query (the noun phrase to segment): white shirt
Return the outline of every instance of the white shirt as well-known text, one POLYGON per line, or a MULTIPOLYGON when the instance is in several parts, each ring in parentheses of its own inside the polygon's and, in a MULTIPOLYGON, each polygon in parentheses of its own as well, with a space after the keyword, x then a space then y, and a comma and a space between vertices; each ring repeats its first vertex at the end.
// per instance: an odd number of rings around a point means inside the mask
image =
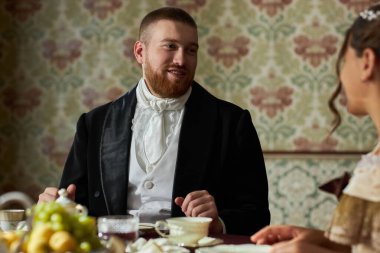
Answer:
POLYGON ((191 93, 191 88, 181 97, 174 99, 164 99, 153 96, 149 91, 143 79, 141 79, 136 89, 137 103, 132 128, 133 133, 132 137, 129 170, 128 199, 127 208, 128 213, 139 216, 141 222, 154 222, 159 219, 164 219, 170 217, 171 211, 172 192, 173 186, 179 137, 184 111, 184 106, 191 93))

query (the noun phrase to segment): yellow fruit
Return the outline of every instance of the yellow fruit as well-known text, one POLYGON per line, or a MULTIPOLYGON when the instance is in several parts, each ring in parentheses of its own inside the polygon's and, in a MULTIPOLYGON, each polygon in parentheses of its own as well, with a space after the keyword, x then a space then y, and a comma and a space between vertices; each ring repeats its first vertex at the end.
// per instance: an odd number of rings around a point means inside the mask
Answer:
POLYGON ((1 232, 0 235, 0 240, 4 241, 8 248, 14 241, 16 241, 20 238, 18 234, 15 232, 1 232))
POLYGON ((28 242, 29 241, 25 240, 22 245, 21 248, 21 252, 26 253, 28 252, 27 247, 28 249, 28 242))
POLYGON ((14 241, 10 244, 9 251, 12 252, 18 252, 15 250, 17 250, 20 245, 19 246, 20 242, 17 240, 15 241, 14 241))
POLYGON ((50 238, 54 232, 50 225, 46 224, 40 224, 33 228, 30 237, 30 241, 36 241, 34 240, 45 242, 43 243, 48 243, 48 242, 50 238))
POLYGON ((50 247, 54 252, 61 253, 69 251, 74 251, 76 247, 76 241, 73 236, 71 236, 69 232, 63 231, 56 231, 51 237, 49 241, 49 245, 50 247))
POLYGON ((37 240, 32 240, 28 243, 27 248, 27 252, 32 253, 47 253, 48 251, 47 243, 42 240, 39 240, 35 239, 37 240))
POLYGON ((33 228, 31 232, 27 247, 27 252, 34 253, 43 253, 48 252, 48 243, 50 238, 54 232, 50 225, 46 224, 39 224, 33 228))

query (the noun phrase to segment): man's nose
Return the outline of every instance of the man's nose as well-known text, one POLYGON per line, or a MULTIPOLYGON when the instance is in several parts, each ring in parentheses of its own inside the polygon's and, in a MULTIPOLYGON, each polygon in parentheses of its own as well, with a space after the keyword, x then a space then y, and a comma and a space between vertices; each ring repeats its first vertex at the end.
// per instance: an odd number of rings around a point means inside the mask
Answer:
POLYGON ((175 54, 174 56, 173 63, 180 66, 184 66, 184 65, 186 61, 186 55, 184 50, 182 49, 178 49, 175 54))

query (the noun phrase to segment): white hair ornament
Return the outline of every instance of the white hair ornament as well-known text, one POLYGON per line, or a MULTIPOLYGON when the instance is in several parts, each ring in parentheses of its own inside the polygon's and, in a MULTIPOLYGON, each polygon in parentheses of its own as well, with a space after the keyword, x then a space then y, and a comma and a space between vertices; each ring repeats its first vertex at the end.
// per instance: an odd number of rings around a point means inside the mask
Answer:
POLYGON ((359 14, 361 18, 365 20, 370 21, 377 19, 380 15, 380 10, 376 11, 376 12, 372 10, 365 10, 361 12, 359 13, 361 14, 359 14))

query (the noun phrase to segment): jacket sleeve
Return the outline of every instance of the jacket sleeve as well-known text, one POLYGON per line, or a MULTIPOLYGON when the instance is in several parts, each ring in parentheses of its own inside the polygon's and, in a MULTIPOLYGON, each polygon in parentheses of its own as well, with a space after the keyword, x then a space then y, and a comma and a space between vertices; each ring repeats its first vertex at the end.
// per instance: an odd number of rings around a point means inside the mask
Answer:
POLYGON ((227 149, 229 154, 226 162, 224 183, 225 187, 224 194, 222 201, 223 205, 219 211, 219 215, 225 224, 227 233, 232 234, 238 234, 251 235, 270 223, 270 214, 268 200, 268 185, 265 165, 261 147, 258 136, 254 127, 249 112, 244 109, 236 119, 236 124, 229 130, 230 134, 224 133, 222 134, 230 136, 227 149))
POLYGON ((88 207, 88 188, 87 157, 87 150, 88 136, 87 129, 85 121, 85 114, 82 114, 79 119, 77 123, 77 127, 76 132, 72 146, 65 164, 63 172, 59 186, 61 188, 67 188, 71 184, 76 184, 76 192, 75 201, 79 203, 88 207))

